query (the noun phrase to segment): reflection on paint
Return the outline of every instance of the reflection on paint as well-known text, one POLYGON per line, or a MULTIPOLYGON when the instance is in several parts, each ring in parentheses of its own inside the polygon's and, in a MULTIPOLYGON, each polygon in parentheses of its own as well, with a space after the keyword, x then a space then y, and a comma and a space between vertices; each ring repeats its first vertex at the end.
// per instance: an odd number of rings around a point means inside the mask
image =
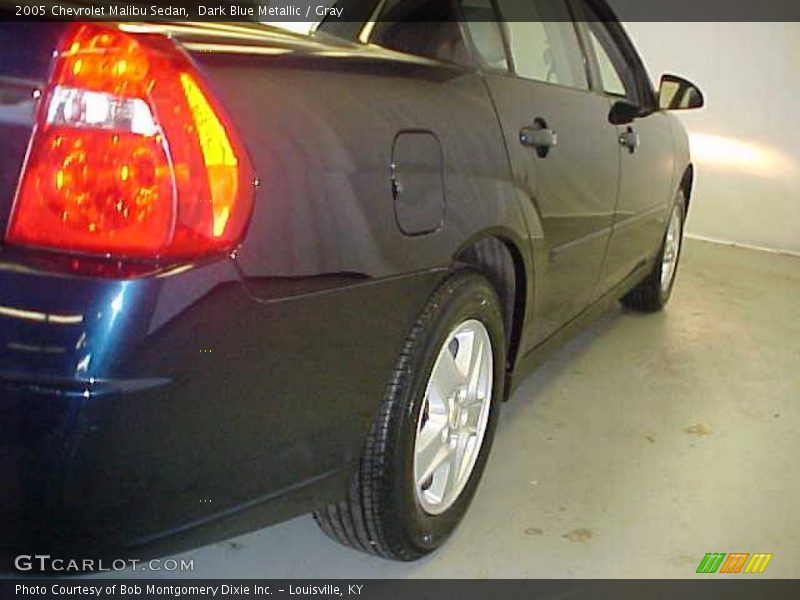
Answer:
POLYGON ((130 282, 126 281, 120 283, 119 289, 118 293, 114 296, 109 304, 109 309, 107 323, 107 331, 106 335, 110 336, 114 328, 116 320, 122 311, 125 303, 125 297, 126 291, 129 286, 130 282))
POLYGON ((0 316, 39 322, 66 325, 72 325, 82 323, 84 319, 83 315, 77 314, 58 314, 46 313, 13 307, 4 306, 0 306, 0 316))
POLYGON ((285 22, 277 21, 262 21, 271 26, 280 28, 300 34, 308 34, 313 30, 316 23, 312 21, 291 22, 287 21, 285 22))
POLYGON ((6 344, 6 348, 19 352, 49 354, 62 354, 66 353, 66 348, 54 346, 46 346, 36 345, 14 342, 10 342, 6 344))
POLYGON ((119 293, 113 300, 111 303, 112 320, 116 318, 121 311, 123 307, 124 297, 124 289, 119 292, 119 293))
POLYGON ((88 352, 78 363, 76 369, 76 375, 80 375, 88 372, 89 366, 92 358, 92 354, 88 352))
POLYGON ((766 177, 780 177, 795 169, 793 161, 788 157, 779 151, 764 145, 744 142, 733 138, 703 133, 690 133, 691 154, 694 161, 701 164, 707 164, 736 170, 754 175, 766 177))
POLYGON ((203 43, 186 43, 185 46, 189 50, 201 52, 221 52, 238 53, 252 55, 256 54, 261 55, 283 55, 292 53, 292 49, 269 47, 262 47, 242 45, 203 43))

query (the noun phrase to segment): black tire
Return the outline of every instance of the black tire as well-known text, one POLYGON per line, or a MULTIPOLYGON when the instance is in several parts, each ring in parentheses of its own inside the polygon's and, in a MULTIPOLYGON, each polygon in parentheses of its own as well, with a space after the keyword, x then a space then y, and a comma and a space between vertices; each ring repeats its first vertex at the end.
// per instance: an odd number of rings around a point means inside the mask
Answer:
POLYGON ((666 245, 667 232, 665 232, 660 249, 650 272, 645 279, 621 298, 621 303, 627 308, 640 312, 654 312, 662 310, 670 299, 672 293, 683 246, 682 242, 686 211, 686 204, 684 192, 680 190, 677 195, 675 202, 668 218, 668 228, 673 211, 678 211, 680 218, 680 231, 681 243, 679 247, 675 268, 668 286, 664 288, 661 283, 662 264, 666 245))
POLYGON ((455 273, 438 287, 407 338, 364 447, 357 472, 353 478, 347 498, 314 513, 315 520, 329 537, 347 546, 388 559, 410 561, 420 558, 441 546, 461 520, 473 497, 490 451, 504 384, 505 368, 505 337, 501 304, 493 287, 485 277, 473 271, 464 270, 455 273), (475 465, 465 486, 453 504, 441 514, 431 515, 423 510, 417 498, 413 475, 414 445, 418 419, 429 377, 440 349, 450 333, 460 324, 471 318, 481 321, 490 335, 493 357, 493 380, 488 423, 475 465))

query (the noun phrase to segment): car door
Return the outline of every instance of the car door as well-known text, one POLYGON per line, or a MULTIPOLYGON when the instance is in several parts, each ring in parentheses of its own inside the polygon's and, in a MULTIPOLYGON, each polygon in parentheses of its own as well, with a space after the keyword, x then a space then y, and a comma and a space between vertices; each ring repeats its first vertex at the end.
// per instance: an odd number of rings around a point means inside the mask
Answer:
POLYGON ((654 98, 650 82, 639 58, 621 26, 593 8, 584 0, 573 0, 580 20, 578 25, 590 63, 594 89, 608 98, 610 102, 626 101, 640 106, 646 115, 628 124, 618 126, 618 151, 620 155, 620 183, 612 233, 601 278, 595 291, 594 297, 602 296, 642 266, 657 252, 665 230, 668 213, 673 194, 673 139, 671 126, 665 113, 654 111, 654 98))
MULTIPOLYGON (((619 154, 614 127, 608 121, 610 99, 590 91, 586 66, 575 28, 566 4, 561 0, 499 0, 500 20, 509 55, 511 72, 486 71, 485 79, 497 109, 506 140, 514 184, 541 222, 541 232, 532 231, 535 259, 539 272, 535 273, 536 303, 535 319, 525 337, 534 344, 540 342, 582 311, 589 302, 600 273, 613 219, 618 183, 619 154)), ((479 53, 486 54, 481 43, 475 43, 479 53)), ((481 31, 477 25, 470 24, 472 31, 481 31)), ((465 0, 472 4, 482 0, 465 0)))

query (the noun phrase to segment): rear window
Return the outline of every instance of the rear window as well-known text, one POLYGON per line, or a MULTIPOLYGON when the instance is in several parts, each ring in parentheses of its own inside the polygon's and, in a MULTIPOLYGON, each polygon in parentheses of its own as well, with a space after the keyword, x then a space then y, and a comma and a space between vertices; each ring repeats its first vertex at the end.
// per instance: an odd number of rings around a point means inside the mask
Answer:
POLYGON ((460 64, 469 64, 469 54, 463 36, 458 17, 450 0, 388 0, 382 9, 367 41, 388 49, 425 58, 460 64))

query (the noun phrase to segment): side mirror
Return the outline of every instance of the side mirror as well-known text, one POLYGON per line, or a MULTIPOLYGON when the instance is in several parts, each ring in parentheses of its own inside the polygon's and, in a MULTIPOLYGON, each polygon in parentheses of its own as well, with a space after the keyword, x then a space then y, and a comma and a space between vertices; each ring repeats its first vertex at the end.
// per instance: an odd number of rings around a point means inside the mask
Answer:
POLYGON ((660 110, 681 110, 701 108, 704 104, 704 96, 698 87, 687 80, 677 76, 671 75, 663 75, 660 82, 658 100, 660 110))
POLYGON ((614 125, 625 125, 633 122, 636 118, 644 116, 643 109, 639 106, 626 100, 618 100, 613 104, 608 117, 610 123, 614 125))

